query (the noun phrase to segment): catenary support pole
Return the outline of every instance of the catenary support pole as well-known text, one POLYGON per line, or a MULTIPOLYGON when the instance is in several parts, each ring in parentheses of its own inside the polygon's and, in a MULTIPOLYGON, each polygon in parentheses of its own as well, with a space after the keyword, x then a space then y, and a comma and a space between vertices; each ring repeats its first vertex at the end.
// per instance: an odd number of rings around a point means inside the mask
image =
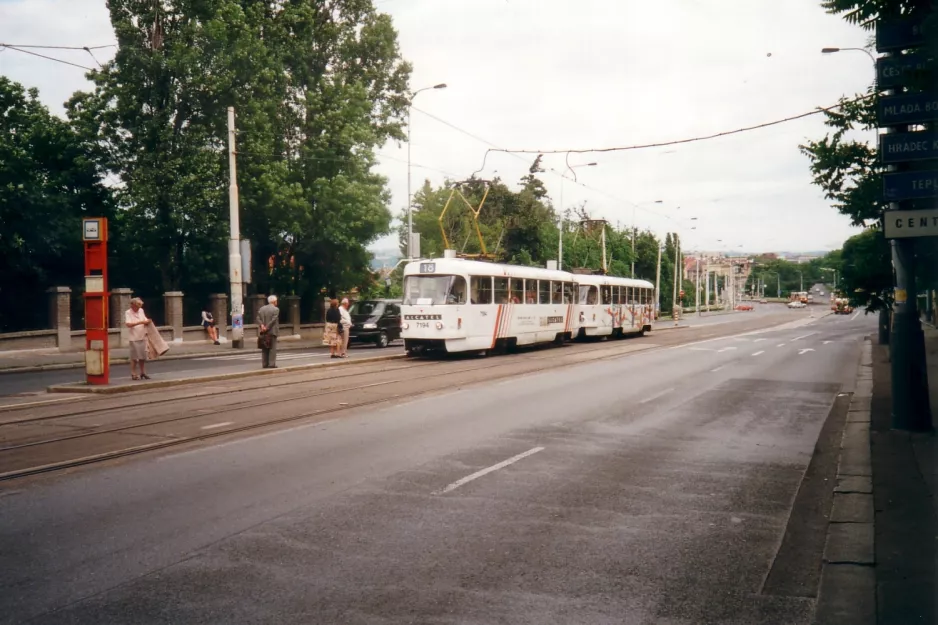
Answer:
MULTIPOLYGON (((227 111, 228 121, 229 173, 230 177, 229 188, 229 209, 230 227, 229 250, 229 274, 231 297, 231 315, 234 322, 234 315, 243 315, 242 264, 240 248, 239 202, 236 165, 236 145, 235 112, 234 107, 228 107, 227 111)), ((243 328, 232 322, 232 346, 236 348, 243 348, 243 328)))
POLYGON ((923 333, 917 307, 915 242, 909 239, 896 239, 891 242, 896 283, 895 292, 895 311, 893 316, 890 341, 890 352, 892 396, 892 422, 894 429, 914 431, 928 431, 932 429, 923 333))

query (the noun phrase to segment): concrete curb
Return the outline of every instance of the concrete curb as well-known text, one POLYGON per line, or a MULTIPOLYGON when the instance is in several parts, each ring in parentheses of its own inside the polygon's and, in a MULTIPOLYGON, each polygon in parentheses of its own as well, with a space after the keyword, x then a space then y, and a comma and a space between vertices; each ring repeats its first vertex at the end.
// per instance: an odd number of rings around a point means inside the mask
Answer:
MULTIPOLYGON (((45 365, 40 365, 0 367, 0 375, 7 374, 37 372, 57 370, 78 369, 84 368, 85 364, 82 360, 77 362, 67 363, 56 363, 45 365)), ((232 350, 221 353, 217 350, 163 356, 158 360, 165 361, 230 355, 234 353, 241 354, 260 354, 260 350, 253 348, 246 348, 236 352, 232 350)), ((303 350, 312 350, 327 349, 327 347, 318 345, 292 346, 287 345, 283 347, 278 342, 278 353, 303 350)), ((110 362, 111 366, 129 364, 129 358, 112 358, 110 362)))
POLYGON ((842 438, 833 502, 823 558, 821 579, 814 621, 815 625, 876 625, 876 597, 874 519, 870 435, 870 417, 872 393, 872 345, 868 338, 864 345, 855 389, 848 412, 842 438))
POLYGON ((407 354, 394 354, 392 355, 343 360, 337 362, 317 363, 272 369, 262 369, 181 379, 160 380, 117 386, 91 386, 84 383, 78 383, 54 385, 47 388, 47 392, 52 393, 90 394, 103 395, 126 393, 209 382, 267 375, 275 375, 299 372, 327 367, 347 366, 408 358, 407 354))

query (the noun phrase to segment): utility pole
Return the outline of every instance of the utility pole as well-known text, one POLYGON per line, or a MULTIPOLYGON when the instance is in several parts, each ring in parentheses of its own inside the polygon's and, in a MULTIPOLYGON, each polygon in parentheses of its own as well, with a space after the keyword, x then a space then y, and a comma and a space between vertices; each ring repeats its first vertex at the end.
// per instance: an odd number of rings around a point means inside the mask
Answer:
POLYGON ((604 275, 608 273, 607 264, 606 248, 605 221, 603 221, 602 224, 601 238, 602 248, 602 267, 604 275))
POLYGON ((675 247, 674 270, 672 276, 672 316, 677 305, 677 265, 678 261, 677 254, 677 238, 675 233, 674 239, 675 247))
POLYGON ((563 251, 563 241, 564 221, 563 202, 564 180, 564 176, 562 173, 560 184, 560 198, 559 215, 560 219, 558 231, 559 236, 558 253, 558 262, 557 269, 562 271, 563 251))
POLYGON ((710 313, 710 276, 709 259, 709 255, 706 261, 705 280, 705 289, 706 311, 710 313))
POLYGON ((699 257, 695 259, 696 267, 695 290, 695 311, 698 317, 701 315, 700 305, 699 301, 700 289, 699 281, 700 275, 700 268, 699 257))
POLYGON ((229 189, 229 209, 230 227, 229 250, 229 275, 231 296, 232 346, 236 348, 243 348, 243 314, 242 263, 240 248, 239 201, 237 180, 236 161, 236 145, 235 112, 234 107, 228 107, 227 111, 228 123, 229 171, 230 178, 229 189))
POLYGON ((635 240, 636 236, 635 217, 635 211, 636 207, 633 205, 631 230, 632 228, 631 247, 631 278, 634 279, 635 277, 635 240))
POLYGON ((662 252, 662 247, 659 243, 658 249, 656 275, 655 290, 655 305, 657 313, 656 318, 660 315, 660 299, 661 295, 660 288, 661 268, 662 252))

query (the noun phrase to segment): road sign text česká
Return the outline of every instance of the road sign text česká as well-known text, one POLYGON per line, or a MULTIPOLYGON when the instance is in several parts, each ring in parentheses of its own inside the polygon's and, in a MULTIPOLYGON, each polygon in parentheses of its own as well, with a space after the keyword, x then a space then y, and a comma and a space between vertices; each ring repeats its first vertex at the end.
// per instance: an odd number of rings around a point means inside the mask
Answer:
POLYGON ((876 62, 877 76, 877 86, 881 89, 903 86, 910 78, 914 78, 917 73, 924 72, 928 67, 928 56, 919 53, 896 56, 878 58, 876 62))

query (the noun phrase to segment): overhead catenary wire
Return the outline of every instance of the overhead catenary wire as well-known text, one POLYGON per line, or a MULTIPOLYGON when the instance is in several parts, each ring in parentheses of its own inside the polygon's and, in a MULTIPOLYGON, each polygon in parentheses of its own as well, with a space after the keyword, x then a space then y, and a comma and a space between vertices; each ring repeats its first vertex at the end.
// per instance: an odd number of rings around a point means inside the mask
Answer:
POLYGON ((655 148, 699 142, 767 128, 831 111, 842 107, 846 104, 856 103, 877 96, 873 93, 827 107, 820 107, 808 112, 754 125, 697 137, 628 146, 591 148, 543 149, 519 149, 489 148, 484 155, 482 165, 474 174, 484 171, 489 153, 495 152, 513 154, 575 154, 616 152, 655 148))
POLYGON ((117 44, 110 44, 94 46, 60 46, 44 45, 22 44, 14 44, 0 43, 0 47, 26 48, 35 49, 51 49, 74 50, 94 50, 112 47, 117 47, 117 44))
POLYGON ((93 68, 67 61, 28 50, 19 48, 19 47, 7 44, 0 44, 3 49, 8 49, 39 57, 56 62, 82 69, 89 71, 93 71, 93 68))

